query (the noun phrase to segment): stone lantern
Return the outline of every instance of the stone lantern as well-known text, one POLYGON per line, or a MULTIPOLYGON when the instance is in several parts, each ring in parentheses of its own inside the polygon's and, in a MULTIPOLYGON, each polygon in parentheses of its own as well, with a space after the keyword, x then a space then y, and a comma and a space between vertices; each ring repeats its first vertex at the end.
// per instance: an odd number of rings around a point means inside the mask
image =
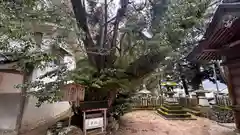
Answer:
POLYGON ((143 86, 142 90, 141 90, 137 93, 143 95, 143 97, 148 97, 149 94, 150 96, 151 92, 152 91, 147 90, 146 85, 144 83, 143 86))
POLYGON ((205 93, 208 93, 212 91, 202 90, 198 90, 196 91, 195 92, 198 100, 198 104, 201 106, 207 107, 210 106, 210 105, 206 96, 205 97, 205 93))
POLYGON ((141 90, 137 93, 143 96, 141 97, 146 100, 142 100, 144 106, 148 106, 148 97, 150 96, 151 92, 152 91, 147 90, 145 84, 143 84, 143 86, 142 90, 141 90))

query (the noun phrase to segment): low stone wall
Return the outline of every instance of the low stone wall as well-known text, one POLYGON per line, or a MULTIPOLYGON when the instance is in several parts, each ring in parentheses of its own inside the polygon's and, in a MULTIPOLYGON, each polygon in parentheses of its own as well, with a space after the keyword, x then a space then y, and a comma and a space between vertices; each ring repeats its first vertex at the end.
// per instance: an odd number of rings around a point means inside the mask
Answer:
POLYGON ((187 108, 191 108, 197 106, 198 105, 198 101, 197 98, 192 98, 180 97, 179 100, 180 105, 187 108))
POLYGON ((16 121, 19 110, 18 109, 19 104, 20 100, 20 93, 3 93, 5 94, 0 94, 0 130, 5 130, 10 131, 15 129, 16 121))
POLYGON ((222 106, 213 106, 210 110, 208 116, 209 114, 209 119, 213 120, 220 123, 233 123, 234 121, 234 117, 233 112, 230 108, 222 106))
POLYGON ((132 106, 134 108, 152 108, 152 109, 156 107, 160 107, 163 103, 164 102, 164 98, 163 97, 155 98, 145 98, 141 97, 143 98, 133 98, 132 101, 133 101, 132 106))

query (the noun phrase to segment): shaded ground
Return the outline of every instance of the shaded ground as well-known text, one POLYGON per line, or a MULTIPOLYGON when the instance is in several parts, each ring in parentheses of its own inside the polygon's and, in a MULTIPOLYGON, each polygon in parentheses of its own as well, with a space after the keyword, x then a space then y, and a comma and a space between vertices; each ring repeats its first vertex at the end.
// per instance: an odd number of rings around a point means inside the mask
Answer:
POLYGON ((121 126, 119 130, 115 135, 236 135, 233 133, 233 129, 228 128, 221 126, 214 122, 204 118, 199 118, 196 120, 186 121, 174 120, 166 120, 154 112, 152 111, 134 111, 123 116, 121 120, 121 126))

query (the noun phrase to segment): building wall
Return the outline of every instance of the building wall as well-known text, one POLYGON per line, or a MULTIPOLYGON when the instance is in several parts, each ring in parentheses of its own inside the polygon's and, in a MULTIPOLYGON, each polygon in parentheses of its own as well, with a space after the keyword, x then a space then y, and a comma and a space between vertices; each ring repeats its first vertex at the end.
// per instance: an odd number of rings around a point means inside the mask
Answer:
POLYGON ((68 102, 61 102, 55 103, 49 104, 51 103, 45 103, 38 107, 34 106, 36 105, 37 100, 35 97, 31 96, 28 101, 28 103, 25 109, 24 116, 23 114, 22 127, 21 131, 22 130, 24 131, 30 129, 28 128, 33 128, 40 124, 41 124, 47 121, 50 121, 56 118, 60 115, 67 112, 70 107, 68 102))
POLYGON ((22 75, 18 74, 6 73, 0 72, 0 129, 9 130, 11 130, 15 128, 17 115, 19 107, 18 107, 20 99, 20 90, 15 88, 14 86, 22 83, 23 79, 22 75))
MULTIPOLYGON (((1 74, 3 74, 2 78, 0 82, 0 130, 11 130, 15 129, 16 121, 17 116, 19 111, 20 91, 14 87, 15 85, 20 84, 21 84, 23 78, 22 76, 18 74, 4 73, 0 73, 1 74)), ((24 112, 22 124, 22 130, 25 130, 36 126, 44 121, 52 120, 61 114, 67 112, 70 107, 69 103, 67 102, 50 103, 46 103, 42 104, 39 108, 35 106, 37 101, 36 97, 30 96, 26 104, 26 106, 24 112)), ((37 79, 40 75, 42 75, 48 71, 52 71, 50 70, 54 69, 49 67, 44 70, 42 70, 38 69, 34 70, 32 78, 33 81, 37 79)), ((69 63, 68 66, 69 69, 73 69, 75 67, 75 63, 71 57, 69 57, 64 61, 69 63)), ((45 78, 44 80, 45 82, 54 81, 54 78, 50 79, 51 78, 45 78)))
POLYGON ((0 72, 0 94, 3 93, 20 93, 20 89, 17 89, 15 86, 22 83, 23 79, 23 76, 19 74, 7 73, 0 72))
MULTIPOLYGON (((37 100, 35 97, 31 96, 32 97, 29 97, 27 106, 26 106, 23 118, 22 125, 22 130, 25 130, 30 127, 33 127, 44 122, 48 120, 51 120, 68 111, 70 107, 69 103, 64 101, 65 102, 60 102, 49 104, 51 103, 43 103, 40 107, 36 107, 37 100)), ((37 69, 33 72, 32 80, 34 81, 35 80, 40 76, 54 69, 54 67, 47 67, 47 68, 43 70, 37 69)), ((75 65, 74 60, 72 57, 65 57, 63 62, 66 63, 68 63, 68 69, 74 69, 75 65)), ((55 81, 55 78, 43 78, 44 82, 50 82, 55 81)))

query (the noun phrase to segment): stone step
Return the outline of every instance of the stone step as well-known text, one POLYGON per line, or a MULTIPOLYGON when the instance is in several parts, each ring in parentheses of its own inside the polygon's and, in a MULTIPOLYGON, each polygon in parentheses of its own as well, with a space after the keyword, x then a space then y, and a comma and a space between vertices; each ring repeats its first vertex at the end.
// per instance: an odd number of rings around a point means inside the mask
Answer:
POLYGON ((167 104, 163 104, 162 106, 170 110, 181 110, 182 108, 183 107, 179 105, 177 106, 172 106, 167 104))
POLYGON ((161 114, 157 112, 156 113, 156 114, 167 120, 184 120, 182 121, 187 120, 198 120, 196 118, 190 117, 185 118, 181 118, 177 117, 179 118, 174 118, 166 117, 161 114))
POLYGON ((157 112, 165 117, 170 118, 190 118, 191 116, 191 115, 186 113, 184 114, 173 114, 165 112, 160 109, 158 109, 157 112))
POLYGON ((163 103, 175 104, 175 105, 179 105, 179 103, 175 101, 166 101, 163 103))
POLYGON ((176 102, 164 102, 164 104, 166 104, 170 106, 180 106, 180 104, 176 102))
POLYGON ((161 109, 161 110, 168 113, 177 114, 185 114, 188 112, 182 109, 178 110, 180 109, 175 110, 171 109, 173 110, 167 108, 163 106, 159 108, 161 109))
POLYGON ((201 116, 202 114, 200 111, 188 108, 184 108, 185 112, 186 110, 187 112, 192 114, 196 116, 201 116))

